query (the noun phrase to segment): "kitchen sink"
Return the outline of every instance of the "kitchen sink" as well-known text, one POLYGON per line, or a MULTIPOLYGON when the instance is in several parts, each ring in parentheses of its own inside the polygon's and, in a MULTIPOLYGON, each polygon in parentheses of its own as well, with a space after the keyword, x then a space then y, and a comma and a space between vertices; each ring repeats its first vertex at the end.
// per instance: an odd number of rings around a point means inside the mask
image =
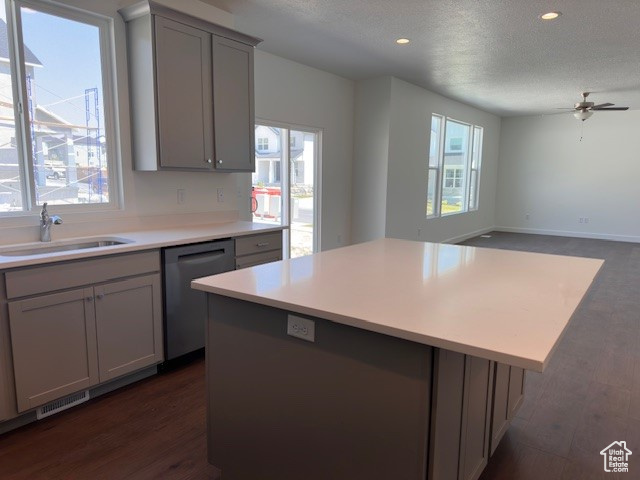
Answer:
POLYGON ((64 242, 52 244, 43 244, 39 245, 29 244, 29 246, 24 248, 11 248, 6 250, 0 249, 0 256, 24 256, 39 255, 49 253, 56 253, 77 250, 106 247, 132 243, 132 240, 120 238, 97 238, 84 241, 80 240, 67 243, 64 242))

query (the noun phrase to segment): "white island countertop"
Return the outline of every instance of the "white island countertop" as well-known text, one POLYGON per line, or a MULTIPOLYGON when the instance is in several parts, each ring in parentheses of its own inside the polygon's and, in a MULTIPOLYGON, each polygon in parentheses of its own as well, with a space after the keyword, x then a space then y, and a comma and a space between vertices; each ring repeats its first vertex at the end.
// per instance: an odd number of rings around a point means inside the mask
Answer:
POLYGON ((457 352, 476 356, 540 372, 545 368, 572 315, 602 265, 604 260, 390 239, 380 240, 194 280, 192 288, 278 308, 457 352))

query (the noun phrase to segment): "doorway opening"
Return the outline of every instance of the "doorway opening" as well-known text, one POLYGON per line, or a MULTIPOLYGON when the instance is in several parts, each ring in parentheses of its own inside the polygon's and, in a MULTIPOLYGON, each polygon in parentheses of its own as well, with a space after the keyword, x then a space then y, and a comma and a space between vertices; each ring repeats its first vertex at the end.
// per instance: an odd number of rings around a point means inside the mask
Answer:
POLYGON ((251 210, 253 222, 290 226, 284 232, 283 241, 283 258, 293 258, 311 254, 319 251, 319 196, 319 172, 321 131, 291 125, 265 123, 255 123, 255 171, 252 175, 251 210))

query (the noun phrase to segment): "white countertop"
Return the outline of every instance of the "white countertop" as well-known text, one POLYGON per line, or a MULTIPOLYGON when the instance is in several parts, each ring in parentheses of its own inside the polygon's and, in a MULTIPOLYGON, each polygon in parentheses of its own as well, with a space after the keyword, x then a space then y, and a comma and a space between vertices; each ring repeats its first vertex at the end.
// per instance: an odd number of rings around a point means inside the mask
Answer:
POLYGON ((137 251, 206 241, 282 230, 284 227, 241 221, 213 223, 201 225, 172 227, 164 229, 155 229, 136 231, 117 232, 93 237, 69 238, 51 242, 45 245, 41 242, 27 243, 12 245, 1 245, 0 250, 0 270, 31 265, 42 264, 66 260, 70 260, 137 251), (112 246, 24 256, 3 256, 3 252, 14 250, 36 247, 62 245, 71 243, 91 241, 93 239, 123 239, 131 242, 112 246))
POLYGON ((375 241, 203 278, 193 281, 192 288, 318 317, 379 333, 497 361, 531 370, 542 371, 548 362, 572 315, 602 265, 604 260, 390 239, 381 239, 375 241))

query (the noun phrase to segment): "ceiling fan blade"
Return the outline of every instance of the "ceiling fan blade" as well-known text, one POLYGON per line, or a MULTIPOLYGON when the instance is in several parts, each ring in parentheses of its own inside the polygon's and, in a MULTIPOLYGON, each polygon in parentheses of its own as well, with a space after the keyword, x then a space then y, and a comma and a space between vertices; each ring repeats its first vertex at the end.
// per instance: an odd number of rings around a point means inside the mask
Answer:
POLYGON ((602 103, 604 104, 595 105, 591 107, 592 111, 594 109, 600 109, 600 108, 613 106, 615 104, 609 103, 602 103))
POLYGON ((603 111, 625 111, 629 109, 629 107, 612 107, 614 108, 608 107, 610 108, 593 108, 590 110, 603 111))

